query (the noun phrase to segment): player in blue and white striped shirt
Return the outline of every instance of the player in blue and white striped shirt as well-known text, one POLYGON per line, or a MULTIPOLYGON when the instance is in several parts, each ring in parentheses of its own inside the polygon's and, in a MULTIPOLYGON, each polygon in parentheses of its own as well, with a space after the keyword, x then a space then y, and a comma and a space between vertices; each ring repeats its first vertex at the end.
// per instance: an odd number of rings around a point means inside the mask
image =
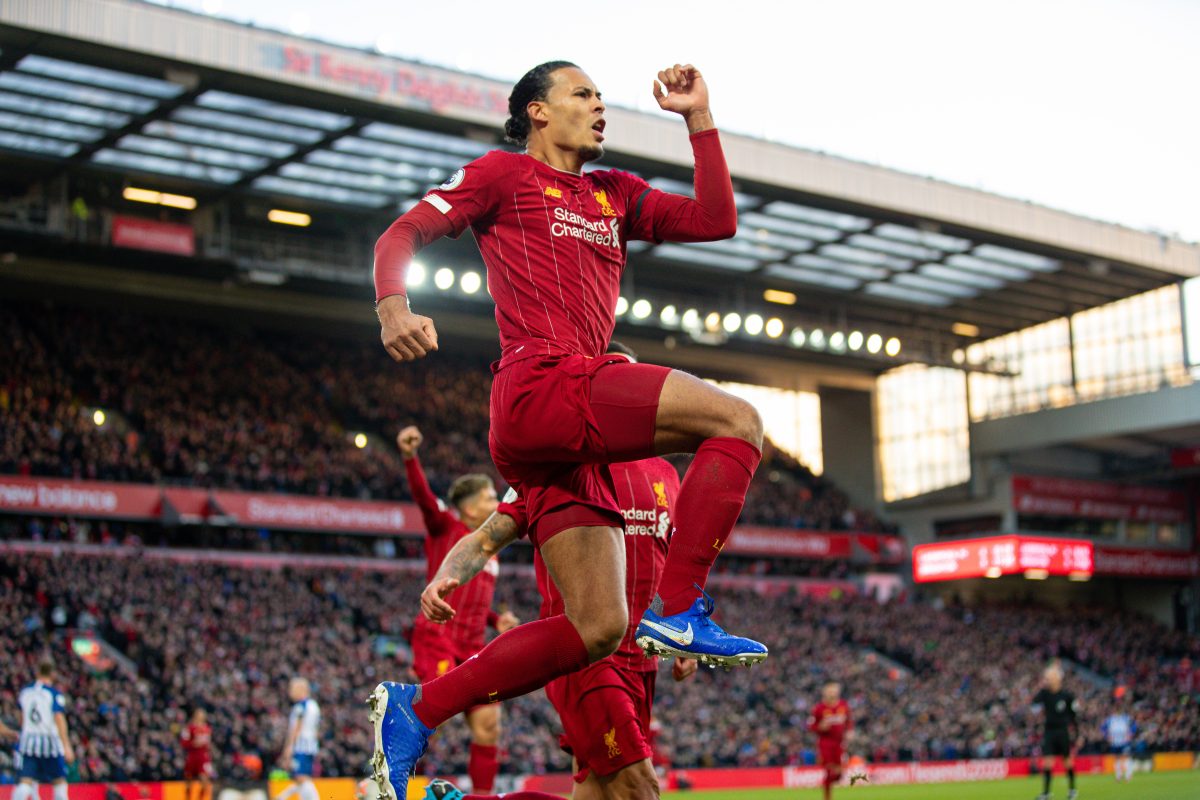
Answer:
POLYGON ((39 664, 37 681, 21 691, 18 698, 21 717, 20 735, 18 748, 22 761, 19 784, 13 794, 13 800, 29 800, 33 796, 35 783, 53 783, 53 800, 67 800, 66 763, 74 761, 61 693, 53 685, 56 672, 52 663, 45 661, 39 664))
POLYGON ((284 800, 294 793, 299 793, 301 800, 320 800, 312 780, 314 760, 319 750, 319 730, 321 714, 317 702, 311 698, 311 689, 308 681, 300 676, 290 680, 288 692, 293 704, 289 717, 287 740, 279 761, 290 773, 294 782, 275 799, 284 800))

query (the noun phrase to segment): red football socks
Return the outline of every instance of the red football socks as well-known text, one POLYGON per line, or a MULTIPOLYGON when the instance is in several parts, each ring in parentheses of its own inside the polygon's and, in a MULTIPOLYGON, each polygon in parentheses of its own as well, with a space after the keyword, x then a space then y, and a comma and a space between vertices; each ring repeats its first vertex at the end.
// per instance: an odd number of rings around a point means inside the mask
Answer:
POLYGON ((471 780, 473 791, 491 792, 493 788, 495 779, 499 769, 498 752, 497 746, 489 746, 472 743, 469 750, 468 774, 471 780))
POLYGON ((521 696, 544 686, 555 678, 577 671, 589 664, 587 649, 575 628, 565 614, 521 625, 497 637, 476 655, 447 673, 422 685, 419 700, 412 705, 416 715, 427 727, 435 728, 455 715, 475 706, 521 696))
POLYGON ((676 531, 673 536, 658 593, 663 602, 662 615, 673 615, 687 610, 699 595, 696 585, 704 586, 711 568, 733 529, 743 506, 751 478, 761 458, 761 453, 755 446, 739 438, 717 437, 707 440, 699 447, 682 483, 675 512, 676 531))
POLYGON ((530 791, 520 791, 498 795, 486 795, 472 794, 464 796, 463 800, 563 800, 562 796, 540 792, 530 791))

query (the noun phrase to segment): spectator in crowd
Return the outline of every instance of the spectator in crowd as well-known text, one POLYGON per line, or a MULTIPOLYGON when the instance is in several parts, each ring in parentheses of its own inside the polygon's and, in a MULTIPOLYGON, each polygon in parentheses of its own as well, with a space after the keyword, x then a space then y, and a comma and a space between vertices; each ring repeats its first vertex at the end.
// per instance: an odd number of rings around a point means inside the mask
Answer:
MULTIPOLYGON (((314 695, 326 714, 323 766, 326 774, 361 775, 371 742, 361 719, 361 701, 381 676, 406 669, 411 657, 405 641, 421 586, 421 566, 347 560, 337 565, 256 568, 237 553, 179 551, 113 547, 98 558, 64 544, 56 555, 7 553, 0 563, 0 648, 14 657, 0 660, 0 719, 13 718, 15 692, 45 653, 57 657, 82 777, 102 781, 174 777, 183 766, 177 738, 190 706, 209 707, 218 775, 248 777, 248 764, 274 763, 284 743, 286 719, 274 699, 297 670, 312 676, 314 695), (89 629, 121 656, 108 671, 92 671, 69 653, 67 631, 89 629)), ((686 686, 662 681, 655 711, 661 723, 660 746, 676 767, 811 764, 815 741, 805 726, 810 701, 831 678, 841 682, 858 728, 846 748, 870 761, 1028 756, 1038 742, 1029 709, 1042 666, 1050 657, 1088 665, 1089 675, 1069 676, 1066 682, 1081 700, 1085 753, 1102 751, 1101 723, 1109 690, 1105 675, 1127 682, 1130 708, 1147 749, 1200 749, 1200 691, 1180 687, 1179 664, 1200 659, 1200 641, 1133 615, 1065 612, 1000 606, 939 608, 840 595, 820 600, 803 595, 803 581, 769 594, 728 587, 721 613, 762 622, 749 634, 763 637, 777 656, 748 674, 705 670, 686 686)), ((557 720, 543 693, 506 704, 508 763, 521 772, 569 769, 569 761, 544 729, 557 720)), ((464 772, 468 735, 464 726, 452 722, 431 745, 429 768, 445 775, 464 772)), ((535 616, 538 598, 531 569, 511 568, 496 597, 519 615, 535 616)))

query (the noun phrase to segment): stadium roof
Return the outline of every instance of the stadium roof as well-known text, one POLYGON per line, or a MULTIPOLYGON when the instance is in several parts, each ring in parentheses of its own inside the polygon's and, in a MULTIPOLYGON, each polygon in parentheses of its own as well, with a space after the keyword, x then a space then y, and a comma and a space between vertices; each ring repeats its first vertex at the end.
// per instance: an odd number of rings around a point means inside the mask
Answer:
MULTIPOLYGON (((0 9, 0 160, 36 175, 71 169, 107 170, 187 191, 208 206, 240 195, 290 199, 301 207, 334 207, 376 219, 407 207, 463 163, 497 146, 507 88, 492 81, 127 0, 80 0, 72 4, 14 0, 0 9)), ((733 240, 704 244, 630 247, 639 288, 664 305, 706 293, 746 311, 763 308, 761 291, 772 288, 797 295, 793 312, 812 319, 920 331, 952 341, 951 328, 972 339, 993 336, 1144 291, 1200 272, 1200 247, 909 175, 737 136, 724 137, 735 177, 741 227, 733 240)), ((690 193, 689 155, 677 124, 623 109, 611 109, 611 163, 635 171, 663 190, 690 193)), ((357 264, 354 281, 366 282, 370 264, 357 264)))

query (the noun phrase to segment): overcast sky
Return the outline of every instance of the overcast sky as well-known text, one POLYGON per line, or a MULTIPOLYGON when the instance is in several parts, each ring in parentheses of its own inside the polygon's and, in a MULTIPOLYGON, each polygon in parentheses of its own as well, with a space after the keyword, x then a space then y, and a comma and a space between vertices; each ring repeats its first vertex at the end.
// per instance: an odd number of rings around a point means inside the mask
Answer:
POLYGON ((1111 221, 1200 241, 1200 0, 951 0, 779 0, 724 0, 522 3, 470 0, 155 0, 162 5, 174 5, 509 80, 541 61, 564 57, 583 65, 610 102, 656 112, 649 85, 658 69, 677 60, 700 66, 710 86, 714 115, 724 128, 992 191, 1111 221))

